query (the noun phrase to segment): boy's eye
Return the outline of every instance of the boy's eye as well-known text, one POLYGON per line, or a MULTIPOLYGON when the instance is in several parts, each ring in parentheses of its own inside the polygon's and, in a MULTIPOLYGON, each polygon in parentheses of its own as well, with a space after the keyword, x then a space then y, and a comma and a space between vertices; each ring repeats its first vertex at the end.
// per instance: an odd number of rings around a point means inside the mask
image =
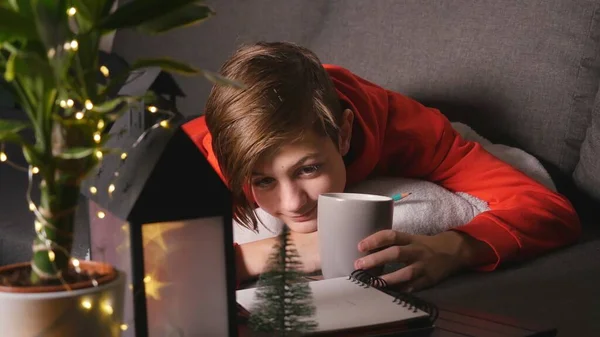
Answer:
POLYGON ((260 188, 265 188, 269 186, 274 180, 273 178, 261 178, 263 179, 258 179, 254 181, 253 180, 253 185, 260 188))
POLYGON ((315 173, 318 172, 321 166, 322 165, 309 165, 303 167, 299 170, 299 174, 304 175, 310 175, 315 173))

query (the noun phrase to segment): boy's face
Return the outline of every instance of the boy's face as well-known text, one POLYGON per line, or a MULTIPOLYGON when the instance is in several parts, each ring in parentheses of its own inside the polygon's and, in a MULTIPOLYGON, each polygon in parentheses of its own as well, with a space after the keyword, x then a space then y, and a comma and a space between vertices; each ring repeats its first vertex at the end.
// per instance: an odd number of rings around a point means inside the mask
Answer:
MULTIPOLYGON (((272 156, 259 161, 254 171, 251 181, 252 191, 256 202, 262 209, 286 223, 292 231, 307 233, 317 231, 317 201, 320 193, 343 192, 346 181, 346 171, 342 156, 348 151, 350 125, 341 130, 339 147, 329 137, 321 136, 314 132, 310 133, 300 141, 283 146, 272 156)), ((345 120, 351 124, 353 116, 345 120)))

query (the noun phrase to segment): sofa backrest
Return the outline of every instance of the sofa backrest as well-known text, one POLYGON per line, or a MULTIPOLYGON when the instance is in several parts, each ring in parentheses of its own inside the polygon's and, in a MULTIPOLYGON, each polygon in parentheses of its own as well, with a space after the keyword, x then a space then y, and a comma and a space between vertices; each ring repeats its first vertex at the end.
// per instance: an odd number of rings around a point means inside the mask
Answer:
MULTIPOLYGON (((453 120, 465 122, 489 139, 522 148, 567 174, 571 174, 579 161, 580 148, 590 124, 590 116, 600 77, 600 0, 505 0, 402 1, 390 0, 367 1, 359 0, 279 0, 234 1, 217 0, 209 2, 218 15, 199 26, 151 39, 142 39, 130 32, 120 32, 115 39, 115 51, 128 59, 148 54, 177 56, 200 67, 216 70, 238 45, 245 42, 283 40, 300 43, 314 50, 324 63, 336 63, 349 69, 371 81, 413 97, 427 105, 439 108, 453 120)), ((189 96, 181 106, 183 113, 200 114, 211 85, 202 79, 180 78, 183 89, 189 96)))

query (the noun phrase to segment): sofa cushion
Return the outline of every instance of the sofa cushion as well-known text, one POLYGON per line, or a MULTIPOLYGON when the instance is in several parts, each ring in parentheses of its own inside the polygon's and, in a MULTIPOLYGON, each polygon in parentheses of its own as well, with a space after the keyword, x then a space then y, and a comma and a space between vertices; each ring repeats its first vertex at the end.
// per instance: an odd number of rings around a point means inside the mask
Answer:
POLYGON ((600 201, 600 89, 597 95, 592 114, 590 126, 588 127, 586 136, 581 148, 580 159, 573 175, 575 184, 580 188, 598 201, 600 201))

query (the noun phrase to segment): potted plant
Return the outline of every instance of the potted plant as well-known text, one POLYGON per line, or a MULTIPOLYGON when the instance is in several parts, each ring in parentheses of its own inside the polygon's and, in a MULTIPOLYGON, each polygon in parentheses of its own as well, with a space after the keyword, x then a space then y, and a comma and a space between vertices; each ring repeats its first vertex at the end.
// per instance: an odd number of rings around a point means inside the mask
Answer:
MULTIPOLYGON (((70 256, 76 210, 82 181, 111 150, 105 147, 108 135, 103 129, 131 104, 149 97, 116 96, 115 92, 124 84, 131 72, 143 67, 160 67, 163 71, 190 74, 201 74, 213 81, 226 81, 218 76, 170 59, 141 59, 132 63, 123 73, 115 74, 99 62, 99 48, 102 37, 122 28, 134 29, 145 34, 157 34, 199 22, 215 13, 208 7, 195 0, 131 0, 118 7, 115 0, 12 0, 0 2, 0 68, 8 88, 23 112, 28 116, 29 123, 0 119, 0 146, 11 143, 22 147, 30 176, 37 173, 40 183, 39 204, 29 201, 31 210, 35 213, 36 236, 32 245, 33 259, 29 262, 0 267, 0 326, 3 332, 16 336, 119 336, 123 327, 121 319, 124 278, 117 269, 99 262, 76 260, 70 256), (33 133, 33 142, 22 133, 28 129, 33 133)), ((0 160, 7 161, 6 153, 0 150, 0 160)))

